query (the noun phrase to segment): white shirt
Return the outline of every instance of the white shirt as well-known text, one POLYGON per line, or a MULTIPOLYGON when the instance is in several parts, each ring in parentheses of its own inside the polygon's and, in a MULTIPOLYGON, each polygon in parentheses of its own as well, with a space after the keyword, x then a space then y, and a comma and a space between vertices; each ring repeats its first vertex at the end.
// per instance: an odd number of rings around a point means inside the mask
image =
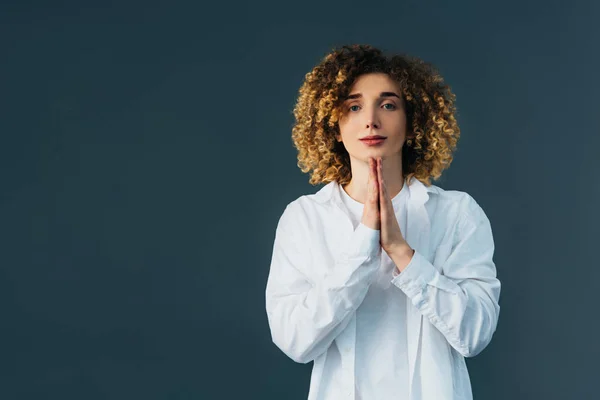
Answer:
POLYGON ((380 232, 355 221, 357 208, 352 205, 337 182, 331 182, 314 194, 304 195, 288 204, 278 222, 266 291, 266 309, 273 342, 294 361, 304 363, 313 362, 308 400, 355 399, 362 394, 362 399, 459 400, 472 399, 471 385, 464 358, 478 355, 490 342, 498 323, 500 286, 493 260, 494 246, 490 222, 477 202, 465 192, 442 189, 434 185, 428 187, 413 178, 403 198, 402 190, 394 199, 394 209, 406 241, 416 252, 402 273, 398 274, 386 253, 379 247, 380 232))
MULTIPOLYGON (((409 383, 407 342, 406 335, 406 295, 391 284, 391 279, 399 272, 387 254, 382 251, 382 262, 376 278, 369 287, 366 295, 356 312, 356 336, 361 339, 356 342, 355 355, 355 363, 361 366, 363 373, 355 377, 356 399, 387 399, 392 393, 394 399, 408 399, 409 383), (379 368, 383 364, 388 365, 388 368, 379 368)), ((345 210, 349 214, 355 230, 362 220, 364 205, 348 195, 341 185, 337 185, 345 210)), ((408 196, 408 186, 404 184, 402 190, 391 200, 402 232, 406 233, 406 200, 408 196)))

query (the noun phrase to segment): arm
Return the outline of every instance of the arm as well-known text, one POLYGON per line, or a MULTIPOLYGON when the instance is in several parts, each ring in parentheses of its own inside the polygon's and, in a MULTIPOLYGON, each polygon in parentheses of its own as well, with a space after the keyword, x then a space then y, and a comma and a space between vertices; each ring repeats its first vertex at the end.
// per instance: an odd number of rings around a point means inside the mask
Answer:
MULTIPOLYGON (((490 223, 484 212, 472 197, 468 196, 466 209, 459 220, 456 235, 456 239, 448 256, 442 267, 443 275, 421 254, 417 250, 403 270, 391 282, 404 291, 413 303, 446 338, 452 347, 465 357, 472 357, 480 353, 489 343, 496 329, 500 310, 499 301, 501 283, 496 277, 496 268, 493 260, 494 244, 490 223)), ((399 255, 399 262, 406 262, 406 255, 399 255)))
MULTIPOLYGON (((310 267, 330 272, 321 280, 313 282, 304 272, 310 257, 310 249, 307 245, 309 232, 305 228, 301 217, 303 210, 288 206, 280 219, 276 232, 272 258, 266 289, 266 309, 273 342, 288 356, 298 363, 308 363, 326 351, 334 340, 348 324, 354 312, 362 302, 377 273, 380 263, 381 248, 379 242, 380 232, 361 224, 356 229, 346 245, 346 249, 334 265, 316 265, 310 267)), ((311 232, 319 238, 318 232, 311 232)))

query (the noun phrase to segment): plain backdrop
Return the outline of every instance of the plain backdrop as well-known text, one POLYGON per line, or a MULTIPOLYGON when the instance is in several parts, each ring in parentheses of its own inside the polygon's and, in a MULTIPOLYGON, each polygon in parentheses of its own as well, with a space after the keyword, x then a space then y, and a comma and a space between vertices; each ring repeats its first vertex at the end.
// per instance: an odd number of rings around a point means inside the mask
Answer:
POLYGON ((462 132, 453 164, 435 184, 443 188, 467 191, 479 202, 491 221, 496 247, 494 258, 502 285, 500 321, 492 343, 479 355, 467 360, 475 399, 596 399, 600 328, 598 315, 599 161, 600 3, 592 1, 479 1, 297 2, 68 1, 53 2, 4 0, 0 4, 0 186, 0 399, 306 399, 312 364, 295 364, 272 343, 264 306, 264 294, 276 225, 286 205, 297 197, 318 191, 299 170, 291 139, 292 111, 303 78, 331 49, 346 44, 362 43, 417 56, 436 65, 457 96, 458 118, 462 132))

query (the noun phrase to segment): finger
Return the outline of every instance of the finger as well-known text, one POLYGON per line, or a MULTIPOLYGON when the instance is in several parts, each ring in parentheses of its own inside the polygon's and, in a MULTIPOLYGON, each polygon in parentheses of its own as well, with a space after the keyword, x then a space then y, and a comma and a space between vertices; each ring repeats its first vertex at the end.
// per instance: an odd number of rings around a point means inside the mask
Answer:
POLYGON ((370 174, 372 175, 374 192, 375 196, 374 202, 377 204, 378 209, 380 208, 379 203, 380 196, 379 195, 379 180, 377 174, 377 170, 376 159, 373 158, 372 164, 372 168, 370 174))
POLYGON ((381 158, 379 161, 379 166, 378 170, 380 179, 380 198, 382 210, 383 209, 391 211, 393 208, 390 196, 387 189, 387 185, 383 177, 383 161, 381 158))
POLYGON ((384 180, 382 183, 382 191, 385 204, 385 206, 390 212, 393 210, 393 206, 391 198, 387 186, 387 184, 384 180))
POLYGON ((377 159, 377 167, 378 187, 379 198, 380 208, 382 212, 386 209, 386 205, 385 201, 386 199, 384 189, 384 185, 383 187, 384 182, 382 174, 382 170, 381 159, 377 159))
POLYGON ((371 172, 372 170, 373 161, 370 157, 369 162, 369 169, 370 171, 368 175, 368 192, 372 194, 373 184, 374 180, 371 172))
POLYGON ((373 203, 373 202, 376 197, 375 185, 376 181, 373 177, 372 170, 373 172, 373 159, 369 157, 369 171, 370 171, 368 175, 368 196, 367 200, 371 203, 373 203))
POLYGON ((387 188, 387 184, 383 179, 383 172, 382 174, 383 166, 383 162, 381 158, 380 163, 381 187, 381 191, 384 202, 386 207, 391 210, 393 206, 392 203, 391 198, 389 195, 387 188))

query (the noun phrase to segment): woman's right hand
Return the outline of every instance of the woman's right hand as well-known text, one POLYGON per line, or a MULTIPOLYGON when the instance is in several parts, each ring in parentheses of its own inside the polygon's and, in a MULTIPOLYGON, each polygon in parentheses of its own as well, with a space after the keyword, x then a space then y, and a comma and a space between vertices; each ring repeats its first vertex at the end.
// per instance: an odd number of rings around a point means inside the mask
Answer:
POLYGON ((367 193, 367 198, 365 202, 362 219, 361 222, 368 227, 375 230, 380 230, 380 221, 379 198, 379 184, 377 174, 375 158, 369 157, 369 172, 367 186, 368 186, 367 193))

